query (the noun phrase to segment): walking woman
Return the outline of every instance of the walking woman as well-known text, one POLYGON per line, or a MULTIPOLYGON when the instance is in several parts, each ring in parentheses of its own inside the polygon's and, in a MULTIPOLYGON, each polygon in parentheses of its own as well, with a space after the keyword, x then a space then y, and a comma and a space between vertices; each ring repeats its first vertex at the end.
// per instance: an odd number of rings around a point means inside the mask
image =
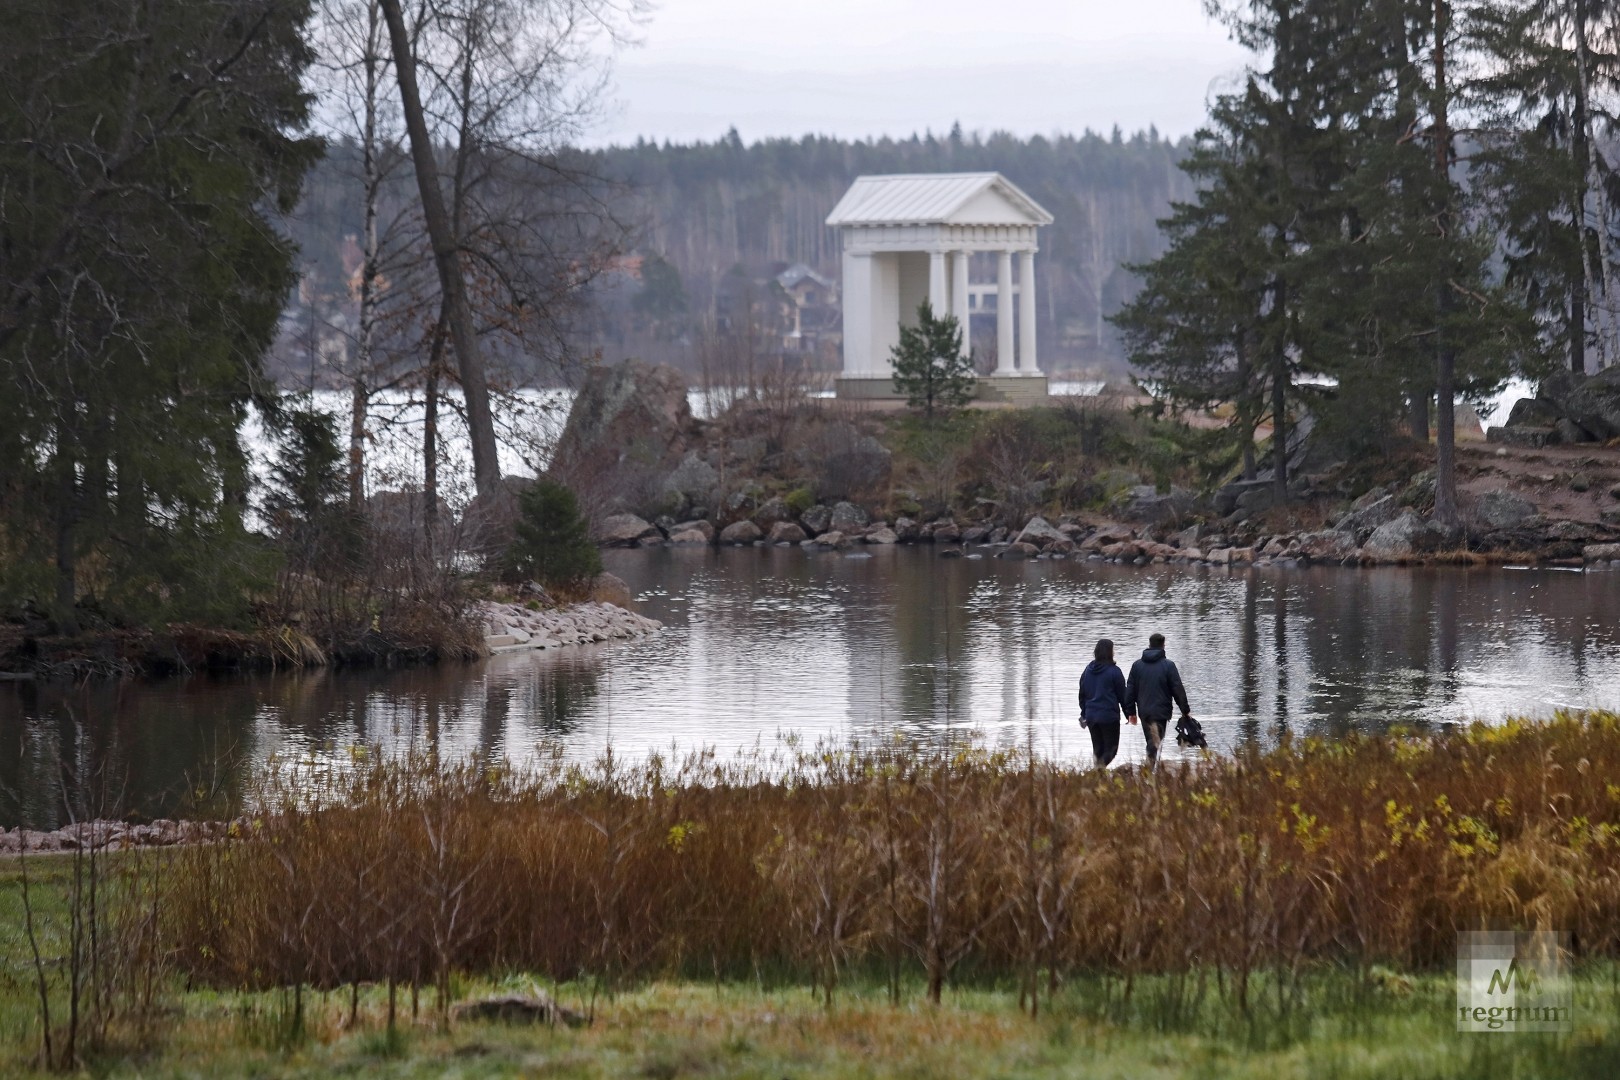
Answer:
POLYGON ((1106 767, 1116 755, 1119 743, 1122 705, 1126 692, 1125 677, 1114 661, 1114 646, 1110 639, 1100 639, 1095 646, 1094 659, 1086 668, 1081 677, 1079 687, 1079 702, 1082 710, 1081 725, 1090 732, 1097 768, 1106 767))

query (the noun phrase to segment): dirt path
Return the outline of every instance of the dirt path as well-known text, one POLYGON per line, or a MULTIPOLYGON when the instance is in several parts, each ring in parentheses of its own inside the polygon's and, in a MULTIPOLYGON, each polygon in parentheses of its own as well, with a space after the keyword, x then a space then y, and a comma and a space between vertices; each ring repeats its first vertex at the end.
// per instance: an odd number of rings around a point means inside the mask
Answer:
POLYGON ((1459 492, 1466 496, 1497 489, 1509 490, 1530 500, 1546 518, 1596 524, 1602 522, 1607 511, 1612 523, 1620 514, 1620 498, 1614 493, 1620 489, 1620 448, 1596 444, 1528 449, 1469 442, 1458 444, 1459 492), (1574 490, 1584 480, 1585 491, 1574 490))

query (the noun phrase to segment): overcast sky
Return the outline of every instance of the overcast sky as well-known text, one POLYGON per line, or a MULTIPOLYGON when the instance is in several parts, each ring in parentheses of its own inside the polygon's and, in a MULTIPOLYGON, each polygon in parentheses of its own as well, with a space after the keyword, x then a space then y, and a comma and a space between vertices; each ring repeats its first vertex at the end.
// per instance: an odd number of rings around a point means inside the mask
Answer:
POLYGON ((1005 129, 1021 134, 1144 129, 1151 123, 1171 137, 1190 133, 1203 121, 1206 99, 1241 71, 1248 57, 1203 11, 1202 0, 789 0, 665 0, 639 33, 640 44, 617 57, 613 105, 587 141, 618 144, 643 136, 661 141, 714 140, 735 124, 745 140, 816 133, 850 137, 946 131, 957 120, 969 131, 1005 129))

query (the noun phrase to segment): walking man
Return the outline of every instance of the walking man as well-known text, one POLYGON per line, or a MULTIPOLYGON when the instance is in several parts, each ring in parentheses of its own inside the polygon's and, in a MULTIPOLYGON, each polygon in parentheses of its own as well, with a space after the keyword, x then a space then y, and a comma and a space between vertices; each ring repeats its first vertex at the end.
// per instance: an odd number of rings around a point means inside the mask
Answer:
POLYGON ((1079 686, 1079 702, 1082 710, 1081 725, 1090 732, 1097 768, 1106 767, 1116 755, 1119 741, 1121 706, 1127 691, 1124 676, 1114 660, 1114 648, 1111 639, 1100 639, 1095 646, 1094 659, 1083 672, 1079 686))
POLYGON ((1131 724, 1136 724, 1139 716, 1142 723, 1150 766, 1155 764, 1172 714, 1172 705, 1178 706, 1183 718, 1190 718, 1190 710, 1181 677, 1176 665, 1165 656, 1165 637, 1155 632, 1149 639, 1149 647, 1132 666, 1126 685, 1122 707, 1131 724))

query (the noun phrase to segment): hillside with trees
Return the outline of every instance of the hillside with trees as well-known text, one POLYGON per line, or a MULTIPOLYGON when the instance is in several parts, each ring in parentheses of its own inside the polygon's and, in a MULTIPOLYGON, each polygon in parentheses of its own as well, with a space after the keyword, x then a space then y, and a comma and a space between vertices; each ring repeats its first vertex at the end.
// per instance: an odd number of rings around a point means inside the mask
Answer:
MULTIPOLYGON (((608 360, 630 354, 700 370, 704 352, 723 352, 738 291, 767 292, 779 271, 801 263, 836 283, 840 275, 839 236, 823 220, 855 177, 872 173, 1000 171, 1055 214, 1056 224, 1043 231, 1037 267, 1041 300, 1039 333, 1047 368, 1121 370, 1125 353, 1107 319, 1132 298, 1140 285, 1128 266, 1156 258, 1166 246, 1158 223, 1174 201, 1191 197, 1194 183, 1179 167, 1187 146, 1164 139, 1156 131, 1021 138, 1005 134, 967 134, 956 128, 947 135, 856 141, 817 136, 746 143, 734 131, 714 143, 679 145, 651 143, 565 154, 567 175, 589 177, 612 195, 621 257, 571 299, 566 348, 537 357, 527 371, 538 382, 553 381, 572 360, 599 349, 608 360)), ((287 226, 304 251, 310 280, 343 281, 343 244, 362 232, 356 147, 339 143, 309 176, 301 206, 287 226)), ((282 377, 292 382, 308 375, 294 343, 282 377)), ((396 182, 396 198, 410 198, 410 185, 396 182)), ((307 326, 308 317, 293 314, 288 326, 307 326)))

